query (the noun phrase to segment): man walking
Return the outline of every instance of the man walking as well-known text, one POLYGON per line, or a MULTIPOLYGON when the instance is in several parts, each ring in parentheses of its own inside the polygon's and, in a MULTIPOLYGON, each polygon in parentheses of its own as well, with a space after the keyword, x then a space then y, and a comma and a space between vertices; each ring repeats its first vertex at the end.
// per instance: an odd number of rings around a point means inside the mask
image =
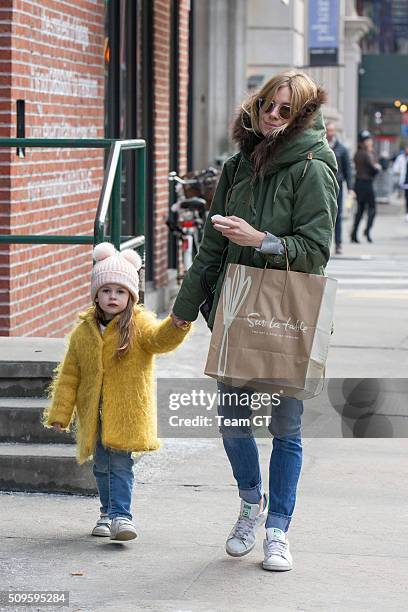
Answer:
POLYGON ((336 138, 336 128, 333 122, 326 123, 326 134, 329 145, 335 154, 338 166, 338 171, 336 176, 339 186, 339 191, 337 200, 338 206, 335 228, 335 254, 342 254, 342 223, 343 201, 343 182, 346 181, 347 187, 350 194, 354 196, 355 195, 352 189, 352 176, 350 158, 347 148, 336 138))

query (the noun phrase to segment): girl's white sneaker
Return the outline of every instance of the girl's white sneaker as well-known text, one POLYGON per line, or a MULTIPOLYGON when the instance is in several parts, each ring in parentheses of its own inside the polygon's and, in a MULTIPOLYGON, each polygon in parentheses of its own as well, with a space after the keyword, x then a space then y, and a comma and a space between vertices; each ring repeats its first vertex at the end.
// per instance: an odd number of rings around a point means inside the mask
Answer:
POLYGON ((263 568, 267 570, 276 571, 287 571, 292 569, 293 565, 293 560, 289 548, 289 543, 284 532, 280 529, 276 528, 266 528, 266 537, 263 544, 264 554, 263 568))
POLYGON ((95 536, 106 537, 110 537, 111 533, 110 527, 112 523, 107 514, 101 514, 100 518, 98 519, 94 528, 93 527, 92 535, 95 536))
POLYGON ((242 499, 239 517, 228 537, 226 543, 226 552, 233 557, 240 557, 246 555, 254 548, 256 540, 256 530, 265 523, 268 512, 267 498, 264 495, 264 509, 260 512, 260 504, 250 504, 242 499))
POLYGON ((136 528, 130 519, 126 517, 117 517, 112 520, 110 531, 110 539, 114 540, 125 541, 131 540, 136 538, 137 536, 136 528))

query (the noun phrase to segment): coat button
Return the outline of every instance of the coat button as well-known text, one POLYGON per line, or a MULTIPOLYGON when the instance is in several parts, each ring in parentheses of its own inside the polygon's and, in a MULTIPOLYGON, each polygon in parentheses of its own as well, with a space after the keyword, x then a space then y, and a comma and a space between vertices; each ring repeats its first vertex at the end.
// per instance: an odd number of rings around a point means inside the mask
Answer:
POLYGON ((282 257, 278 255, 279 256, 275 256, 274 258, 274 262, 277 263, 281 263, 282 261, 282 257))

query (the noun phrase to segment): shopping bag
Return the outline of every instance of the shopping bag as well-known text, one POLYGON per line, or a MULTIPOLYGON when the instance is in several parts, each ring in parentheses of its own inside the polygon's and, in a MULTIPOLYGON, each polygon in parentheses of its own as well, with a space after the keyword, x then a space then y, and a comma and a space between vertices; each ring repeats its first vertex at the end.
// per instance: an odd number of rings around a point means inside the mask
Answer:
POLYGON ((251 267, 239 264, 228 264, 216 313, 205 370, 205 374, 232 386, 241 387, 303 399, 311 398, 319 394, 323 388, 325 367, 332 327, 337 281, 329 277, 283 270, 251 267))

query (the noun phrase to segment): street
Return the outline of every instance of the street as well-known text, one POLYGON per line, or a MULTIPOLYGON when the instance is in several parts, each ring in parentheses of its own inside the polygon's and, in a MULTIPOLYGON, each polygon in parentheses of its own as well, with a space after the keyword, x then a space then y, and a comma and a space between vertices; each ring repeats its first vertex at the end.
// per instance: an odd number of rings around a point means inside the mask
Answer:
MULTIPOLYGON (((405 610, 407 598, 406 573, 408 566, 408 503, 405 485, 408 467, 407 438, 378 439, 304 438, 304 462, 290 538, 295 569, 283 574, 262 571, 262 529, 253 553, 239 560, 225 555, 224 541, 238 514, 239 502, 233 479, 220 439, 166 439, 160 452, 143 455, 135 468, 134 514, 139 536, 136 541, 124 545, 88 535, 99 510, 96 498, 35 494, 0 494, 2 525, 0 540, 3 589, 70 590, 70 609, 79 611, 132 610, 207 611, 236 609, 243 606, 260 610, 405 610)), ((344 245, 344 256, 332 259, 327 272, 340 280, 336 310, 335 333, 329 355, 328 372, 331 377, 406 377, 408 345, 407 324, 407 264, 408 226, 401 215, 385 215, 377 217, 373 244, 344 245)), ((202 377, 210 333, 199 319, 192 334, 177 352, 157 359, 157 377, 202 377)), ((271 442, 264 438, 258 441, 265 482, 271 442)))
POLYGON ((408 79, 408 0, 148 0, 1 0, 0 158, 0 611, 151 612, 293 612, 406 612, 408 605, 408 79), (206 280, 224 279, 219 348, 200 312, 189 333, 181 320, 193 318, 205 287, 206 280), (221 405, 220 372, 228 386, 234 379, 263 379, 255 394, 234 396, 244 411, 221 405), (224 276, 226 261, 282 269, 224 276), (249 427, 254 437, 240 444, 222 439, 223 427, 249 427), (200 248, 201 253, 180 292, 181 280, 200 248), (299 274, 286 277, 285 252, 299 274), (322 271, 328 258, 325 274, 338 282, 309 278, 322 271), (270 505, 248 503, 262 499, 262 485, 270 505), (158 326, 138 305, 158 316, 158 326), (242 508, 232 465, 244 498, 242 508))

